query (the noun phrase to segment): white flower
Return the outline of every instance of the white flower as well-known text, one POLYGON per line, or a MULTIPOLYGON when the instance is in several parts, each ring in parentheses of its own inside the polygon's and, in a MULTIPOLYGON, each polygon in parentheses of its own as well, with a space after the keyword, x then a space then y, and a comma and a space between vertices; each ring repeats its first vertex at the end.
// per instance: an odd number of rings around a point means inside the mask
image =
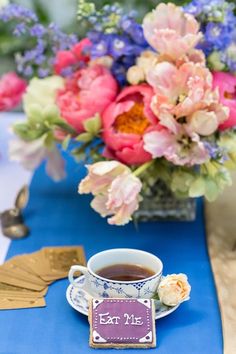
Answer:
POLYGON ((207 136, 213 134, 217 129, 219 124, 215 113, 213 112, 208 112, 203 110, 199 110, 194 113, 191 117, 190 124, 189 123, 190 129, 191 129, 198 134, 199 134, 203 136, 207 136))
POLYGON ((56 106, 56 95, 58 90, 64 88, 64 79, 58 76, 52 76, 43 79, 33 78, 28 85, 26 93, 23 98, 24 109, 27 115, 27 116, 31 114, 32 108, 37 109, 44 109, 49 106, 56 106))
POLYGON ((128 82, 132 85, 136 85, 144 81, 145 79, 145 75, 143 69, 136 65, 129 68, 127 74, 127 78, 128 82))
POLYGON ((140 82, 144 82, 149 71, 153 69, 155 65, 158 61, 158 54, 150 50, 145 50, 147 51, 143 51, 136 61, 136 65, 130 67, 127 73, 127 80, 130 84, 135 85, 139 84, 140 82))
POLYGON ((1 9, 2 8, 8 5, 9 4, 9 0, 0 0, 0 11, 1 9))
POLYGON ((45 138, 44 136, 37 139, 29 142, 19 139, 14 140, 10 141, 9 150, 10 160, 18 162, 25 168, 29 170, 34 170, 40 165, 43 160, 47 160, 46 170, 49 176, 55 180, 55 181, 59 181, 65 177, 64 162, 58 150, 54 144, 51 148, 47 148, 44 144, 45 138))
POLYGON ((168 275, 161 280, 158 290, 158 294, 161 302, 166 305, 169 306, 175 306, 185 301, 189 300, 190 296, 191 287, 185 274, 171 274, 173 275, 168 275))
POLYGON ((146 50, 141 53, 140 57, 137 58, 137 66, 140 68, 142 68, 146 76, 149 71, 153 69, 158 62, 158 57, 160 56, 156 53, 150 50, 146 50))
POLYGON ((208 136, 212 134, 217 130, 219 125, 225 121, 229 116, 229 108, 224 106, 220 104, 214 104, 209 107, 209 109, 199 110, 195 112, 189 117, 188 118, 188 125, 191 130, 196 133, 203 136, 208 136))

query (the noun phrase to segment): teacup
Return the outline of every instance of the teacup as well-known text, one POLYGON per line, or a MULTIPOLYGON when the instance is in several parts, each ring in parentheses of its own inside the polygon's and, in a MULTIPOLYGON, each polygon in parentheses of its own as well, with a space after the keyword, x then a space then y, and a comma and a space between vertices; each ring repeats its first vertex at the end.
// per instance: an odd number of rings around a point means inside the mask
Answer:
POLYGON ((153 254, 141 250, 131 249, 127 249, 111 249, 96 254, 90 258, 87 264, 87 267, 76 265, 72 266, 69 272, 69 281, 76 287, 86 287, 92 295, 103 298, 109 297, 110 298, 152 298, 156 292, 162 275, 163 265, 161 260, 153 254), (154 275, 141 280, 127 281, 109 280, 97 274, 98 271, 104 268, 116 264, 122 264, 137 265, 152 270, 154 275), (74 273, 78 271, 85 275, 85 281, 83 284, 79 283, 74 280, 74 273))

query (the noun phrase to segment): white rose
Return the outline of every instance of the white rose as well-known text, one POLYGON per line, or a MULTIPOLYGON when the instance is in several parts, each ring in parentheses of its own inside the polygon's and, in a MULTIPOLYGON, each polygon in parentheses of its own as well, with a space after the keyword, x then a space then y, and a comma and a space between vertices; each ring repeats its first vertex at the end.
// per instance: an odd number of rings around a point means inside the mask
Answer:
POLYGON ((42 79, 33 78, 28 85, 26 93, 23 98, 24 108, 27 115, 29 115, 32 107, 36 106, 43 109, 48 106, 56 106, 56 95, 58 90, 64 88, 64 79, 58 76, 53 76, 42 79))
POLYGON ((8 5, 9 4, 9 0, 0 0, 0 9, 8 5))
POLYGON ((132 85, 136 85, 145 80, 145 76, 144 72, 141 68, 136 65, 129 68, 127 74, 127 78, 128 82, 132 85))
POLYGON ((168 275, 161 280, 158 290, 158 294, 161 302, 164 304, 168 306, 175 306, 185 301, 189 300, 190 290, 191 292, 191 287, 185 274, 171 274, 173 275, 168 275))
POLYGON ((137 66, 143 70, 146 76, 148 72, 149 72, 151 68, 155 66, 156 63, 157 65, 158 59, 158 54, 152 51, 148 50, 143 52, 142 52, 141 56, 137 58, 137 66))
POLYGON ((189 124, 191 129, 198 134, 203 136, 207 136, 213 134, 217 129, 219 124, 218 119, 215 112, 208 112, 203 110, 199 110, 192 115, 190 119, 190 124, 189 124))

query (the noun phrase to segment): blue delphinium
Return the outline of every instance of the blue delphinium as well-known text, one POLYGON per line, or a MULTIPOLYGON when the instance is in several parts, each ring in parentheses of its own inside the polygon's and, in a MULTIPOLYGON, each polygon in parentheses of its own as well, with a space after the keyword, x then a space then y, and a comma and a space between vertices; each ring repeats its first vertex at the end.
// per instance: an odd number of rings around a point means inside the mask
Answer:
POLYGON ((226 66, 229 71, 232 72, 236 73, 236 41, 234 41, 228 46, 224 52, 220 53, 220 58, 221 60, 226 66))
POLYGON ((135 64, 136 57, 139 56, 144 49, 147 48, 146 42, 141 45, 134 41, 129 35, 124 32, 123 34, 114 34, 100 33, 100 36, 96 36, 96 41, 93 32, 91 36, 89 32, 88 35, 89 38, 93 44, 91 48, 91 55, 93 59, 103 56, 111 56, 113 59, 113 64, 111 70, 116 77, 120 84, 123 85, 126 83, 126 75, 127 69, 135 64))
POLYGON ((205 40, 209 45, 210 48, 214 50, 214 49, 219 50, 224 50, 231 42, 231 32, 228 26, 227 26, 222 23, 218 23, 210 22, 206 25, 205 30, 205 40))
POLYGON ((25 77, 29 78, 35 75, 39 76, 41 78, 45 77, 53 73, 53 67, 56 53, 60 50, 65 50, 71 48, 71 46, 77 42, 77 37, 74 35, 68 35, 63 32, 54 24, 50 24, 49 26, 45 26, 40 23, 39 22, 38 18, 34 12, 20 5, 14 4, 10 4, 0 9, 0 22, 9 23, 12 27, 12 32, 14 36, 20 37, 24 36, 29 42, 31 46, 31 49, 27 50, 23 53, 18 53, 16 56, 17 71, 25 77))
POLYGON ((204 35, 204 38, 199 45, 199 48, 202 49, 208 58, 209 64, 214 69, 221 68, 221 70, 235 71, 236 65, 236 56, 235 52, 236 40, 235 32, 236 22, 236 17, 234 14, 235 5, 222 0, 193 0, 191 3, 185 6, 185 11, 195 16, 201 25, 201 30, 204 35))
POLYGON ((135 18, 137 14, 135 12, 131 12, 127 15, 119 4, 105 5, 99 12, 93 3, 80 0, 79 3, 79 10, 78 12, 80 20, 84 19, 88 21, 94 29, 87 34, 92 43, 91 50, 91 57, 94 59, 104 56, 111 56, 113 59, 111 70, 113 74, 121 85, 126 85, 126 73, 129 67, 133 66, 137 57, 141 54, 142 51, 148 48, 148 45, 144 37, 142 27, 136 20, 135 18))
POLYGON ((220 147, 214 143, 211 143, 207 141, 205 141, 204 144, 204 146, 208 152, 211 159, 216 160, 221 163, 223 163, 228 159, 227 155, 227 151, 224 148, 220 147))

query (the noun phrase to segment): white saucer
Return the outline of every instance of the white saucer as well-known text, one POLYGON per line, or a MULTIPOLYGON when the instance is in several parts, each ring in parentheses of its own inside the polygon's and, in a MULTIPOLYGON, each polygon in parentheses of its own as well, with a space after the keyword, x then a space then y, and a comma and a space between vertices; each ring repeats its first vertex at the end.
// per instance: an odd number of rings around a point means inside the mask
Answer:
MULTIPOLYGON (((89 302, 89 298, 90 300, 93 296, 89 291, 87 287, 79 288, 75 287, 71 284, 70 284, 67 289, 66 293, 66 297, 69 304, 77 311, 87 316, 88 316, 89 302)), ((180 305, 178 305, 174 307, 170 307, 163 304, 159 301, 155 299, 155 304, 156 308, 155 313, 155 319, 159 319, 169 315, 170 314, 176 310, 179 306, 180 305)), ((83 284, 85 279, 84 275, 83 275, 76 279, 76 282, 82 285, 83 284)))

